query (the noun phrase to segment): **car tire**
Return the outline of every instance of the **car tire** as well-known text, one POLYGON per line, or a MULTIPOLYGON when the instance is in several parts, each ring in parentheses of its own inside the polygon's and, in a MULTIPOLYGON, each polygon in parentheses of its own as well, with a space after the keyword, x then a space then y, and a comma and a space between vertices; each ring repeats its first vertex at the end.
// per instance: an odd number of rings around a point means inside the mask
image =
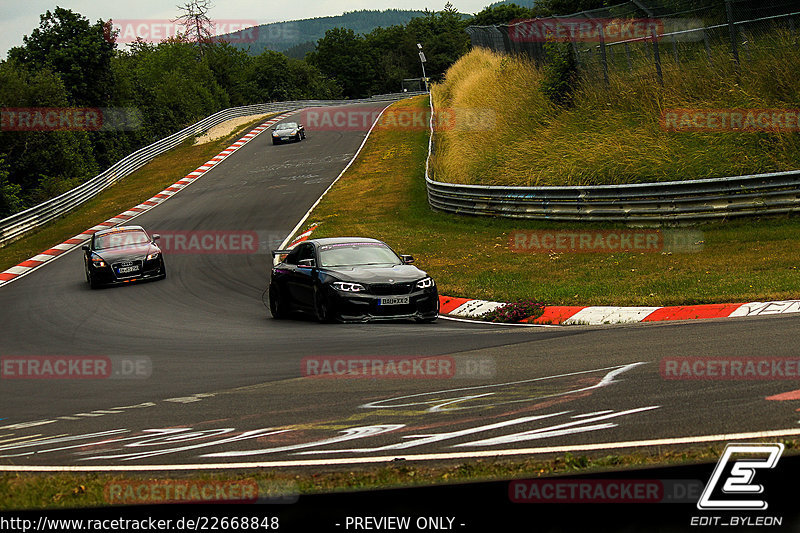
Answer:
POLYGON ((435 317, 425 318, 418 318, 415 320, 419 323, 433 323, 437 321, 438 317, 439 316, 433 316, 435 317))
POLYGON ((157 278, 160 280, 166 279, 167 275, 167 271, 166 270, 165 265, 162 261, 161 270, 161 275, 157 278))
POLYGON ((270 285, 269 292, 269 307, 271 315, 275 319, 282 319, 286 318, 285 306, 281 300, 279 294, 279 292, 276 287, 270 285))
POLYGON ((87 276, 90 289, 98 289, 100 286, 99 282, 98 282, 94 276, 87 272, 87 276))
POLYGON ((322 288, 319 287, 314 290, 314 308, 316 319, 321 323, 332 322, 332 314, 329 299, 322 288))
POLYGON ((273 140, 272 143, 273 145, 277 145, 280 143, 277 141, 273 140))

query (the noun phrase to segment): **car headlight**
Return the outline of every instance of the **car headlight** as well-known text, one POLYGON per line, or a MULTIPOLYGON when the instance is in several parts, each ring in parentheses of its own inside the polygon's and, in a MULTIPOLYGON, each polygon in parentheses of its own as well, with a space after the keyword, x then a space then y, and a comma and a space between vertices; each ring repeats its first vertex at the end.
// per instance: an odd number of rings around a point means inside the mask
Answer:
POLYGON ((160 251, 156 251, 148 255, 147 256, 146 260, 151 260, 155 259, 159 257, 160 251))
POLYGON ((344 292, 357 292, 366 291, 363 285, 357 283, 339 282, 335 282, 331 285, 337 290, 344 292))
POLYGON ((431 277, 427 277, 423 279, 418 281, 417 280, 416 286, 417 288, 422 289, 433 287, 435 284, 434 280, 431 277))
POLYGON ((93 254, 92 253, 91 260, 92 262, 95 267, 101 268, 106 266, 105 262, 104 261, 99 255, 93 254))

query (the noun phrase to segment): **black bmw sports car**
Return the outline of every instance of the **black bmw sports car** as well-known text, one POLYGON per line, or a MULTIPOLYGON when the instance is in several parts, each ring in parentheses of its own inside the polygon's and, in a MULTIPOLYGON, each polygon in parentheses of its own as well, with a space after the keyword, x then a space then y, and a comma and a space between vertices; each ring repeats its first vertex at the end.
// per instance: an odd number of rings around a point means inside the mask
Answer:
POLYGON ((304 125, 293 122, 288 122, 279 124, 273 128, 272 139, 273 144, 279 144, 284 142, 299 141, 306 138, 304 125))
POLYGON ((359 322, 394 319, 414 319, 421 322, 433 322, 438 316, 439 302, 437 288, 433 279, 412 264, 414 257, 397 254, 383 242, 367 238, 326 238, 305 241, 290 250, 274 250, 273 255, 283 257, 272 269, 269 290, 270 311, 274 318, 280 319, 295 311, 311 314, 321 321, 359 322))
POLYGON ((147 279, 162 279, 166 277, 166 271, 163 256, 155 241, 159 239, 159 235, 155 235, 151 238, 141 226, 122 226, 99 231, 94 234, 89 244, 83 244, 86 279, 92 289, 104 285, 118 284, 147 279))

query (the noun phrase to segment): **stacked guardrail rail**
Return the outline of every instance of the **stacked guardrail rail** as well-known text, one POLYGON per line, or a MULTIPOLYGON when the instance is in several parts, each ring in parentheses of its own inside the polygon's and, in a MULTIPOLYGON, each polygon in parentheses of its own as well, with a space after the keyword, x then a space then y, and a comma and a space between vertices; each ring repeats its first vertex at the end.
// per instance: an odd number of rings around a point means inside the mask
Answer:
POLYGON ((103 172, 71 190, 45 202, 0 220, 0 246, 19 238, 25 233, 65 214, 98 194, 102 191, 140 168, 157 156, 175 147, 188 138, 233 118, 257 114, 285 112, 303 108, 387 101, 393 101, 422 93, 406 92, 374 96, 370 98, 357 100, 310 100, 267 103, 226 109, 212 115, 180 131, 136 151, 119 161, 103 172))

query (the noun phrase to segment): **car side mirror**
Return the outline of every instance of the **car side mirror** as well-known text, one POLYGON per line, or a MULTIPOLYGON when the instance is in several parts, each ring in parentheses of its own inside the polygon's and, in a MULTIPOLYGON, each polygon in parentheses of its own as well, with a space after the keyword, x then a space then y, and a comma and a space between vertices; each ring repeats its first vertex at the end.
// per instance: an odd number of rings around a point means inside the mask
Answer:
POLYGON ((409 265, 414 263, 414 257, 411 255, 400 255, 400 257, 403 262, 403 264, 409 264, 409 265))
POLYGON ((89 251, 90 250, 90 246, 87 244, 83 244, 81 248, 85 251, 89 251))
POLYGON ((159 234, 155 234, 152 236, 152 240, 155 241, 159 240, 160 239, 160 235, 159 234))
POLYGON ((312 259, 303 259, 299 261, 298 262, 298 266, 303 267, 310 268, 314 268, 316 267, 316 263, 315 259, 311 258, 312 259))

